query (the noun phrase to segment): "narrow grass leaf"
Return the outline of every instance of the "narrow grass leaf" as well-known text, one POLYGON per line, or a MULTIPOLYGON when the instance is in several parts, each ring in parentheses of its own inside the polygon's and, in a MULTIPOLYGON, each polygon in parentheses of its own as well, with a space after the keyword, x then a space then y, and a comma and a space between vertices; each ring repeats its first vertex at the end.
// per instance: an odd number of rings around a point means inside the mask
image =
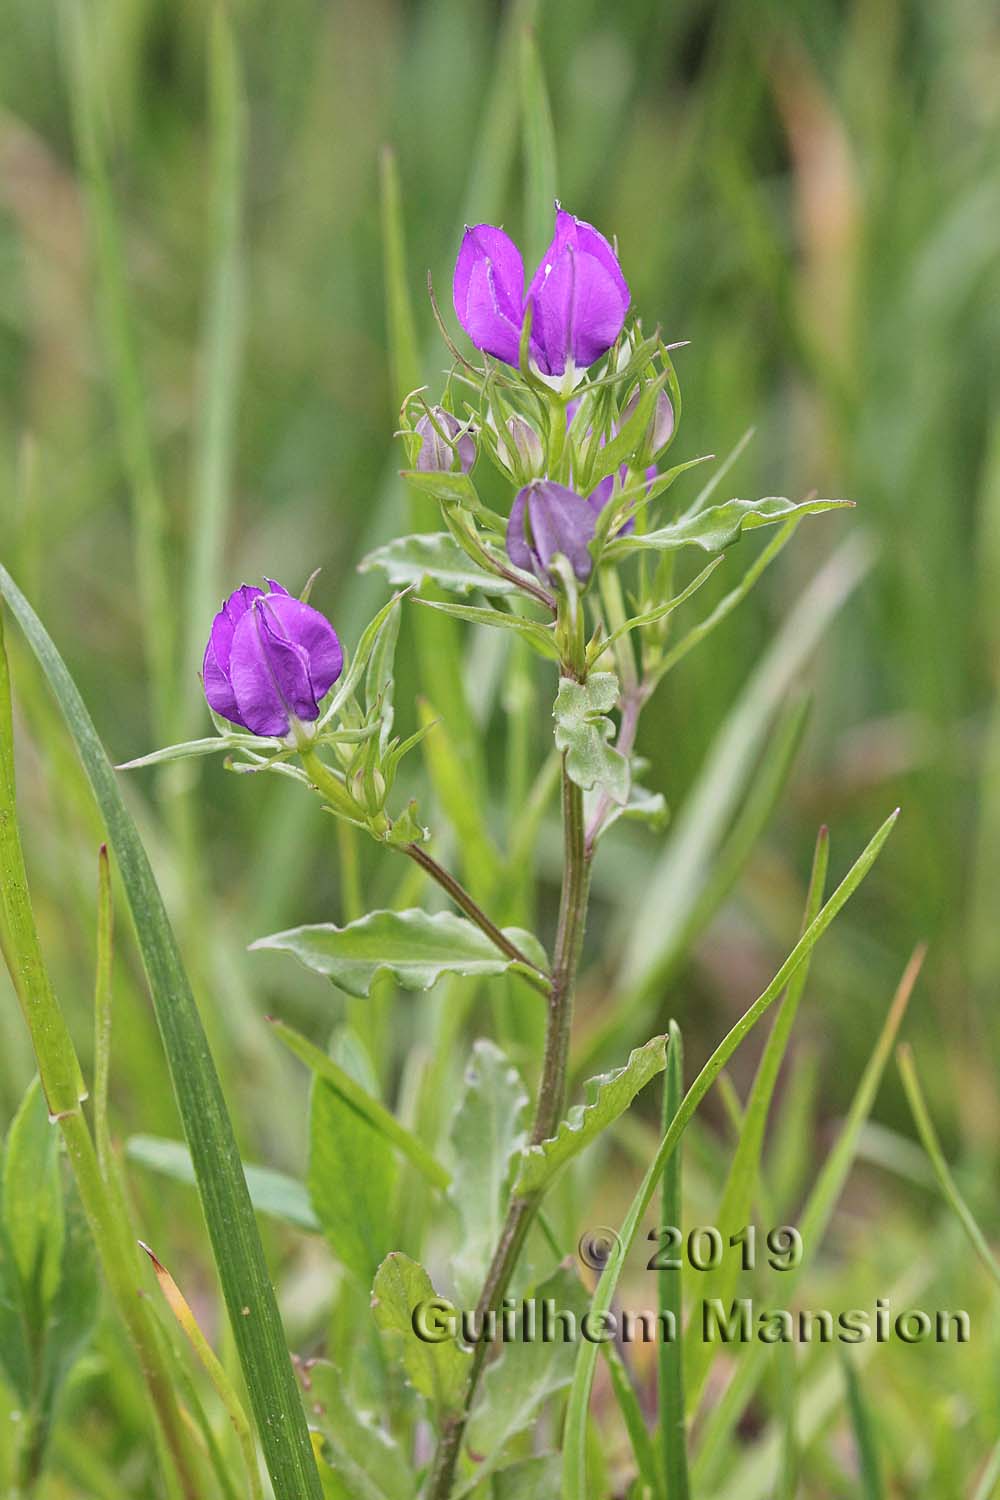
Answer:
POLYGON ((847 1407, 857 1449, 860 1480, 860 1500, 884 1500, 885 1492, 881 1476, 876 1439, 876 1422, 852 1361, 845 1356, 841 1359, 847 1396, 847 1407))
MULTIPOLYGON (((809 957, 799 966, 779 1009, 756 1074, 720 1203, 714 1221, 725 1242, 748 1221, 755 1202, 765 1130, 775 1087, 809 973, 809 957)), ((691 1408, 696 1410, 716 1347, 702 1338, 696 1320, 689 1326, 684 1351, 686 1380, 691 1408)), ((803 930, 807 929, 822 905, 829 855, 829 836, 825 826, 818 835, 806 901, 803 930)), ((740 1268, 736 1256, 724 1256, 719 1267, 706 1273, 702 1290, 704 1304, 716 1299, 726 1305, 731 1301, 740 1268)))
POLYGON ((902 1044, 897 1050, 896 1057, 905 1092, 920 1139, 930 1161, 944 1197, 960 1223, 972 1247, 991 1276, 1000 1286, 1000 1266, 975 1218, 959 1190, 945 1158, 922 1091, 912 1050, 908 1044, 902 1044))
MULTIPOLYGON (((683 1305, 683 1269, 678 1265, 661 1269, 658 1275, 659 1305, 675 1335, 660 1342, 658 1363, 658 1398, 659 1436, 667 1496, 672 1500, 690 1500, 685 1409, 683 1347, 681 1337, 683 1305)), ((663 1132, 667 1132, 680 1107, 684 1095, 683 1078, 683 1039, 679 1028, 673 1020, 670 1025, 663 1104, 663 1132)), ((682 1149, 679 1145, 666 1162, 662 1177, 661 1225, 680 1227, 683 1223, 682 1176, 682 1149)))

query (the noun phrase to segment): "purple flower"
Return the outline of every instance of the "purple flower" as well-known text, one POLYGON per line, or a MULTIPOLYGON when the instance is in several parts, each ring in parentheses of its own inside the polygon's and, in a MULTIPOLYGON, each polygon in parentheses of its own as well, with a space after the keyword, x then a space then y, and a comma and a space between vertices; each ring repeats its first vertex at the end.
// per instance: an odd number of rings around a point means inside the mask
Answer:
POLYGON ((457 461, 462 473, 468 473, 475 463, 476 449, 473 437, 457 418, 440 406, 435 406, 430 413, 426 413, 417 420, 414 430, 421 440, 421 446, 416 459, 416 469, 425 472, 451 472, 457 461))
POLYGON ((533 307, 529 352, 539 369, 547 375, 561 376, 569 365, 585 369, 606 353, 621 332, 631 297, 612 245, 594 228, 557 207, 554 236, 524 295, 524 267, 519 249, 502 229, 483 224, 466 230, 455 268, 453 290, 455 310, 461 324, 475 346, 515 367, 518 363, 521 331, 527 306, 533 307))
POLYGON ((319 716, 319 703, 343 671, 343 654, 336 632, 321 613, 292 596, 274 580, 267 580, 268 592, 245 584, 230 595, 214 619, 203 663, 204 690, 209 704, 218 715, 258 735, 283 737, 290 733, 293 720, 312 722, 319 716))
POLYGON ((595 513, 588 501, 572 490, 548 480, 537 480, 520 490, 514 501, 508 523, 506 540, 508 555, 515 566, 545 581, 554 576, 549 569, 555 554, 563 554, 569 561, 578 580, 583 584, 589 577, 593 566, 588 546, 595 534, 595 513))

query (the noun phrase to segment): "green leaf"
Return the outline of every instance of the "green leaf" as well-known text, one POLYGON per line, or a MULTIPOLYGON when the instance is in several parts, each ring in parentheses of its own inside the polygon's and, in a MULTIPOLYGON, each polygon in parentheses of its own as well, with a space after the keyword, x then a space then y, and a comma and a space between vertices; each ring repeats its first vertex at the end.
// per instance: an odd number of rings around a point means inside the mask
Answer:
POLYGON ((0 1366, 24 1409, 31 1404, 35 1382, 33 1352, 29 1344, 20 1277, 5 1225, 0 1216, 0 1366))
POLYGON ((401 1252, 391 1252, 379 1268, 374 1281, 371 1304, 377 1327, 399 1341, 406 1374, 413 1387, 431 1402, 439 1415, 457 1412, 461 1407, 472 1357, 450 1337, 441 1342, 425 1341, 415 1333, 412 1322, 414 1309, 436 1299, 434 1288, 425 1269, 401 1252))
POLYGON ((444 601, 421 600, 417 603, 471 623, 511 630, 520 635, 534 650, 547 659, 558 661, 560 657, 559 648, 555 640, 552 625, 547 626, 522 616, 491 607, 465 606, 444 601))
POLYGON ((496 1472, 493 1476, 490 1491, 490 1500, 551 1500, 556 1493, 559 1481, 559 1455, 549 1454, 520 1461, 496 1472))
POLYGON ((793 516, 803 516, 854 506, 852 501, 820 499, 796 503, 782 497, 766 497, 755 501, 733 499, 648 533, 617 538, 606 546, 604 556, 608 559, 623 557, 642 550, 664 551, 695 545, 708 552, 719 552, 736 542, 744 531, 786 520, 793 516))
POLYGON ((540 260, 552 236, 553 204, 558 195, 558 186, 555 135, 547 87, 535 29, 526 25, 521 28, 520 45, 520 75, 523 153, 525 186, 524 217, 526 240, 522 242, 528 261, 534 265, 540 260))
POLYGON ((344 1493, 353 1500, 405 1500, 415 1492, 415 1472, 398 1445, 371 1413, 360 1409, 350 1395, 345 1373, 326 1360, 310 1363, 303 1377, 306 1387, 304 1398, 310 1420, 326 1439, 324 1456, 334 1472, 344 1483, 344 1493))
POLYGON ((68 1193, 64 1206, 62 1250, 58 1285, 49 1305, 44 1347, 43 1394, 42 1416, 46 1425, 50 1422, 58 1393, 90 1336, 98 1315, 100 1292, 94 1241, 75 1190, 68 1193))
POLYGON ((520 1075, 501 1050, 488 1040, 477 1040, 465 1075, 464 1090, 451 1124, 450 1135, 456 1167, 449 1192, 462 1226, 461 1246, 453 1258, 452 1267, 459 1298, 468 1306, 475 1305, 503 1224, 513 1157, 521 1148, 529 1099, 520 1075))
MULTIPOLYGON (((389 1142, 330 1084, 316 1076, 312 1091, 308 1185, 311 1201, 327 1239, 338 1259, 367 1286, 394 1239, 393 1199, 397 1176, 396 1160, 389 1142)), ((339 1032, 331 1049, 341 1067, 370 1093, 377 1089, 370 1062, 358 1038, 345 1029, 339 1032)))
POLYGON ((391 585, 413 586, 428 578, 463 596, 475 590, 490 595, 517 594, 517 585, 511 581, 478 568, 447 532, 417 534, 396 539, 368 554, 359 565, 359 571, 368 572, 377 569, 384 571, 391 585))
MULTIPOLYGON (((628 801, 624 804, 614 804, 602 822, 597 837, 598 842, 619 819, 646 823, 654 831, 659 831, 665 826, 669 818, 669 810, 665 799, 661 793, 655 793, 633 783, 629 787, 628 801)), ((596 788, 585 796, 585 823, 589 825, 600 804, 601 798, 596 788)))
MULTIPOLYGON (((668 1162, 701 1101, 741 1042, 780 994, 874 864, 898 817, 898 809, 885 821, 785 960, 769 985, 721 1041, 688 1090, 663 1137, 659 1149, 629 1209, 607 1265, 595 1291, 592 1307, 595 1316, 609 1312, 625 1261, 668 1162)), ((597 1357, 597 1345, 581 1345, 567 1412, 563 1473, 563 1500, 573 1500, 587 1492, 586 1432, 589 1403, 597 1357)), ((808 1243, 804 1220, 799 1231, 808 1243)))
POLYGON ((587 1146, 621 1115, 641 1089, 665 1067, 666 1036, 658 1036, 633 1051, 627 1063, 621 1069, 590 1079, 584 1087, 589 1102, 573 1106, 559 1126, 554 1137, 527 1148, 522 1157, 515 1188, 519 1194, 541 1191, 567 1162, 587 1146))
POLYGON ((451 1180, 450 1174, 416 1135, 411 1132, 342 1066, 299 1033, 281 1021, 271 1018, 271 1023, 279 1039, 316 1074, 335 1089, 346 1102, 410 1160, 432 1186, 440 1189, 447 1188, 451 1180))
POLYGON ((437 500, 449 504, 455 504, 472 510, 479 506, 479 496, 470 475, 464 472, 403 470, 400 476, 415 488, 437 500))
MULTIPOLYGON (((479 1466, 478 1479, 501 1461, 507 1443, 531 1424, 542 1404, 570 1384, 578 1339, 564 1339, 556 1323, 553 1338, 536 1343, 520 1336, 506 1344, 500 1357, 489 1364, 481 1384, 481 1393, 471 1415, 467 1431, 467 1446, 472 1453, 484 1456, 485 1464, 479 1466)), ((578 1323, 589 1307, 589 1297, 574 1270, 563 1265, 530 1292, 525 1302, 538 1321, 543 1315, 543 1304, 549 1299, 556 1313, 567 1310, 578 1323)), ((519 1330, 524 1313, 519 1308, 517 1316, 519 1330)))
POLYGON ((553 712, 555 720, 555 741, 558 749, 566 753, 566 769, 571 780, 586 791, 596 787, 607 792, 614 802, 623 805, 628 801, 629 768, 627 759, 608 743, 615 731, 613 721, 605 715, 616 706, 619 694, 618 680, 613 673, 591 673, 586 683, 582 684, 570 678, 561 678, 553 712))
POLYGON ((4 1151, 2 1192, 4 1224, 24 1298, 23 1304, 32 1330, 40 1337, 46 1316, 60 1281, 64 1231, 62 1184, 60 1179, 57 1131, 50 1121, 38 1077, 32 1080, 10 1126, 4 1151))
POLYGON ((277 1500, 322 1500, 320 1483, 274 1293, 225 1102, 197 1008, 148 858, 120 794, 113 770, 74 683, 46 631, 4 568, 0 565, 0 589, 50 683, 71 732, 98 802, 120 870, 147 976, 182 1121, 194 1162, 202 1204, 238 1353, 277 1500))
MULTIPOLYGON (((383 970, 390 972, 402 988, 415 992, 430 989, 443 974, 454 973, 469 976, 494 976, 520 967, 503 955, 473 922, 449 912, 429 913, 417 908, 399 912, 379 910, 341 928, 329 923, 300 927, 260 939, 251 945, 251 949, 289 951, 308 968, 327 977, 348 994, 361 998, 368 997, 375 977, 383 970)), ((534 935, 511 927, 504 934, 544 970, 549 960, 534 935)))
POLYGON ((375 615, 363 632, 354 657, 349 660, 347 670, 337 685, 334 695, 318 723, 321 729, 336 716, 356 691, 384 632, 393 628, 390 622, 393 612, 397 610, 404 595, 404 591, 393 596, 375 615))
MULTIPOLYGON (((312 1208, 305 1185, 292 1177, 270 1168, 244 1163, 244 1172, 252 1203, 257 1212, 311 1233, 320 1233, 321 1226, 312 1208)), ((194 1185, 196 1180, 190 1152, 183 1142, 149 1135, 134 1135, 127 1140, 125 1150, 128 1158, 150 1169, 179 1182, 194 1185)))

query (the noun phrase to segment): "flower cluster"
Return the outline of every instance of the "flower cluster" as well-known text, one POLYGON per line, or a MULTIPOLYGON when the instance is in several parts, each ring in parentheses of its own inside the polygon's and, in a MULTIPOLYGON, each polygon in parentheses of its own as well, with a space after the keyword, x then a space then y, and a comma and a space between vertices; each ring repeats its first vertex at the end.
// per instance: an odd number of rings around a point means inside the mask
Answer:
POLYGON ((552 240, 527 284, 522 253, 502 228, 482 223, 466 230, 454 268, 453 303, 460 326, 484 359, 474 364, 450 341, 454 364, 441 398, 432 404, 417 390, 403 403, 402 432, 409 456, 408 481, 439 502, 443 531, 397 539, 365 559, 361 568, 381 568, 400 590, 367 629, 348 668, 338 634, 322 613, 275 582, 235 589, 214 619, 203 662, 204 689, 219 738, 170 748, 133 765, 222 747, 238 770, 278 770, 318 784, 332 809, 388 843, 422 839, 412 806, 395 819, 385 810, 398 764, 420 735, 400 743, 392 734, 392 663, 402 594, 430 579, 448 592, 483 596, 481 605, 418 599, 468 620, 519 633, 530 647, 558 665, 563 687, 556 699, 556 740, 578 785, 619 802, 630 794, 629 748, 612 750, 607 706, 627 683, 631 722, 671 661, 665 650, 667 617, 709 577, 711 566, 672 599, 673 553, 689 545, 719 554, 748 526, 764 525, 841 502, 700 501, 679 517, 655 522, 653 508, 695 459, 661 472, 660 461, 675 439, 681 396, 667 346, 629 316, 631 295, 614 247, 597 229, 556 206, 552 240), (640 562, 626 593, 618 573, 636 557, 640 562))

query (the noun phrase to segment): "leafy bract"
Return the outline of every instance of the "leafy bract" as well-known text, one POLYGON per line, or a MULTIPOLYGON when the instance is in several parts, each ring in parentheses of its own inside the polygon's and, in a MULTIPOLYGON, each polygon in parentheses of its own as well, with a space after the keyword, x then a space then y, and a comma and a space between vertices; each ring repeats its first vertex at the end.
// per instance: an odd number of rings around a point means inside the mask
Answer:
POLYGON ((465 595, 475 590, 492 596, 517 593, 516 583, 478 567, 448 533, 419 533, 395 539, 367 555, 358 567, 362 573, 378 569, 385 573, 390 583, 396 586, 408 586, 432 579, 453 592, 465 595))
POLYGON ((851 507, 854 502, 838 499, 817 499, 796 503, 784 497, 766 497, 758 500, 732 499, 647 533, 618 537, 606 546, 604 556, 608 560, 644 550, 665 551, 695 545, 709 553, 720 552, 735 542, 744 531, 784 521, 793 516, 802 516, 851 507))
POLYGON ((629 768, 627 758, 607 743, 615 731, 613 722, 607 715, 617 702, 619 693, 618 681, 614 673, 598 672, 590 675, 584 684, 567 677, 562 677, 554 706, 556 747, 565 753, 567 774, 574 783, 587 791, 598 787, 620 805, 627 803, 629 787, 629 768))

